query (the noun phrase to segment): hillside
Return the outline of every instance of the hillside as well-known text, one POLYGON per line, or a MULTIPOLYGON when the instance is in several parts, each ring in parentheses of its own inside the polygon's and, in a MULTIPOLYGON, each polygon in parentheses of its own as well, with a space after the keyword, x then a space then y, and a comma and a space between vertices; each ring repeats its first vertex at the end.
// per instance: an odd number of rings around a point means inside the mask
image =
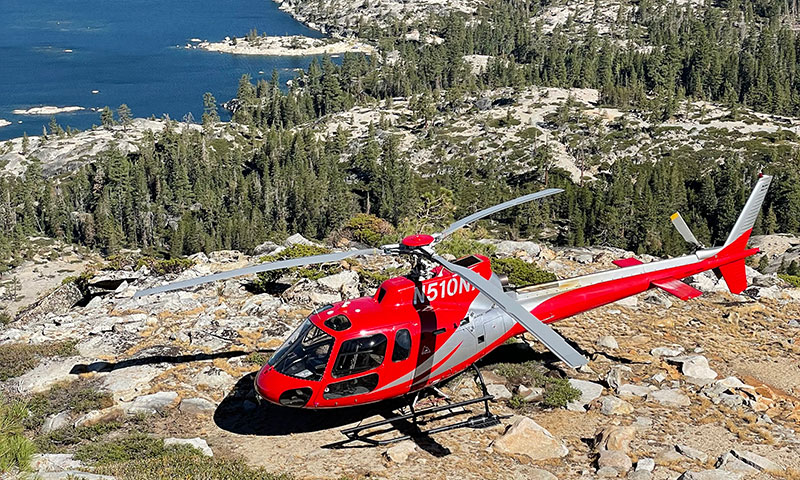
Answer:
MULTIPOLYGON (((341 271, 317 280, 285 279, 292 286, 279 295, 248 293, 246 278, 154 297, 131 299, 134 291, 163 282, 244 266, 255 259, 232 250, 192 256, 194 266, 179 274, 155 275, 150 267, 126 267, 118 262, 95 263, 96 273, 85 283, 95 295, 87 304, 73 305, 77 283, 58 285, 48 299, 0 330, 3 388, 7 399, 27 397, 38 405, 25 430, 43 454, 35 462, 40 472, 91 470, 133 479, 137 463, 124 460, 126 455, 157 455, 123 440, 143 433, 153 438, 189 438, 219 463, 227 460, 301 478, 449 478, 454 470, 463 478, 589 478, 627 474, 639 479, 707 478, 686 473, 712 470, 720 478, 792 478, 800 469, 795 451, 800 443, 796 431, 800 417, 796 338, 799 292, 768 276, 755 276, 747 295, 733 296, 709 277, 696 277, 691 284, 707 293, 685 304, 655 291, 560 322, 556 328, 586 351, 592 361, 578 372, 553 364, 540 345, 515 342, 504 345, 480 365, 497 398, 491 408, 513 417, 488 430, 464 429, 385 447, 337 450, 324 447, 345 439, 339 430, 381 412, 380 408, 359 408, 333 413, 302 414, 254 403, 251 375, 315 305, 374 291, 373 275, 390 267, 383 258, 343 263, 341 271), (547 407, 524 380, 532 371, 549 371, 566 376, 583 395, 567 407, 547 407), (123 448, 117 460, 99 460, 92 445, 123 448), (526 441, 536 435, 531 419, 548 431, 554 440, 526 441), (82 402, 39 404, 44 398, 73 398, 79 394, 82 402)), ((564 277, 612 267, 610 261, 632 253, 602 248, 552 249, 527 242, 492 241, 498 257, 516 256, 564 277)), ((455 399, 478 393, 466 375, 444 387, 455 399)), ((53 248, 54 259, 37 267, 42 275, 55 274, 63 254, 53 248)), ((280 246, 264 245, 265 253, 280 246)))

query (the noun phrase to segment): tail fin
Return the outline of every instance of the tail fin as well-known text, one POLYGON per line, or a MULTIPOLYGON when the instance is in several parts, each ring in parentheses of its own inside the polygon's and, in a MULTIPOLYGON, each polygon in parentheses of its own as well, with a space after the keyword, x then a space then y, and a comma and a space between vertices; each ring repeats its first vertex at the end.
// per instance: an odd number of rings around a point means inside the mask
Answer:
POLYGON ((745 248, 752 229, 758 216, 765 197, 773 177, 764 175, 760 177, 727 239, 724 245, 726 247, 732 244, 744 236, 745 237, 744 244, 741 248, 745 248))
MULTIPOLYGON (((772 176, 761 176, 754 188, 742 211, 719 254, 721 256, 727 254, 737 254, 745 251, 753 227, 758 216, 765 197, 772 180, 772 176)), ((738 294, 747 289, 747 283, 744 258, 740 258, 732 262, 718 267, 718 275, 724 278, 731 293, 738 294)), ((751 253, 757 253, 756 248, 755 250, 751 253)))

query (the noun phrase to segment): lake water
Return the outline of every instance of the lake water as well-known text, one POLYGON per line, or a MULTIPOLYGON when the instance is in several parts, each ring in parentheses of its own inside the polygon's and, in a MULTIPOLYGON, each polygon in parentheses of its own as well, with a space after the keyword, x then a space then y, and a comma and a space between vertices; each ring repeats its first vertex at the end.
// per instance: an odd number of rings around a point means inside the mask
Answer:
MULTIPOLYGON (((12 110, 41 106, 79 106, 87 108, 117 107, 126 102, 135 117, 161 116, 165 114, 180 121, 189 112, 199 121, 202 113, 203 92, 212 92, 219 103, 234 97, 241 74, 269 79, 273 69, 278 69, 283 81, 293 77, 297 68, 308 68, 311 57, 236 56, 183 48, 193 38, 218 42, 226 36, 243 36, 253 27, 272 36, 298 34, 319 37, 320 33, 305 27, 268 0, 198 0, 190 1, 158 0, 0 0, 0 118, 13 123, 0 129, 0 140, 21 136, 25 131, 30 135, 41 135, 43 125, 49 124, 50 116, 13 115, 12 110)), ((98 111, 55 115, 61 125, 84 129, 100 123, 98 111)))

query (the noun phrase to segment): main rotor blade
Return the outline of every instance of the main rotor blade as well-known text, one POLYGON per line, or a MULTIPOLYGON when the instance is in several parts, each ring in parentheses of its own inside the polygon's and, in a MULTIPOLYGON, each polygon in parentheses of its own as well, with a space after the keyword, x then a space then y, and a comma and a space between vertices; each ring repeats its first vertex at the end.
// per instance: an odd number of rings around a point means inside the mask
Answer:
POLYGON ((520 304, 503 292, 502 288, 491 283, 475 272, 467 268, 456 265, 437 255, 433 255, 431 259, 440 264, 472 285, 496 304, 503 310, 522 325, 552 352, 571 367, 577 368, 587 363, 587 359, 565 341, 558 333, 535 317, 520 304))
POLYGON ((284 260, 256 265, 213 274, 201 277, 172 283, 165 285, 144 290, 136 293, 133 298, 186 288, 220 280, 223 280, 239 276, 276 270, 286 268, 338 261, 351 257, 361 255, 378 254, 383 252, 377 249, 362 249, 328 254, 324 254, 292 259, 284 260))
POLYGON ((681 213, 675 212, 670 218, 677 231, 679 232, 686 242, 691 243, 695 245, 700 248, 703 248, 688 226, 685 221, 680 214, 681 213))
POLYGON ((453 223, 445 230, 441 232, 437 241, 442 240, 454 232, 470 223, 497 212, 517 205, 556 194, 564 191, 563 189, 555 188, 551 188, 534 193, 522 196, 480 211, 459 220, 453 223))

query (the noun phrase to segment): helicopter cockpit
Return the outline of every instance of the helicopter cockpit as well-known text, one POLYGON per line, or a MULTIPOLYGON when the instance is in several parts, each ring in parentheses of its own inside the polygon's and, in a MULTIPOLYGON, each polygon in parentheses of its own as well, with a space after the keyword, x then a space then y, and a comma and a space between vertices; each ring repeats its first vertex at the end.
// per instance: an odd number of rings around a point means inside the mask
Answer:
POLYGON ((322 379, 334 342, 334 338, 312 323, 310 319, 306 319, 292 334, 283 345, 279 348, 268 362, 276 371, 285 375, 306 380, 317 381, 322 379))

